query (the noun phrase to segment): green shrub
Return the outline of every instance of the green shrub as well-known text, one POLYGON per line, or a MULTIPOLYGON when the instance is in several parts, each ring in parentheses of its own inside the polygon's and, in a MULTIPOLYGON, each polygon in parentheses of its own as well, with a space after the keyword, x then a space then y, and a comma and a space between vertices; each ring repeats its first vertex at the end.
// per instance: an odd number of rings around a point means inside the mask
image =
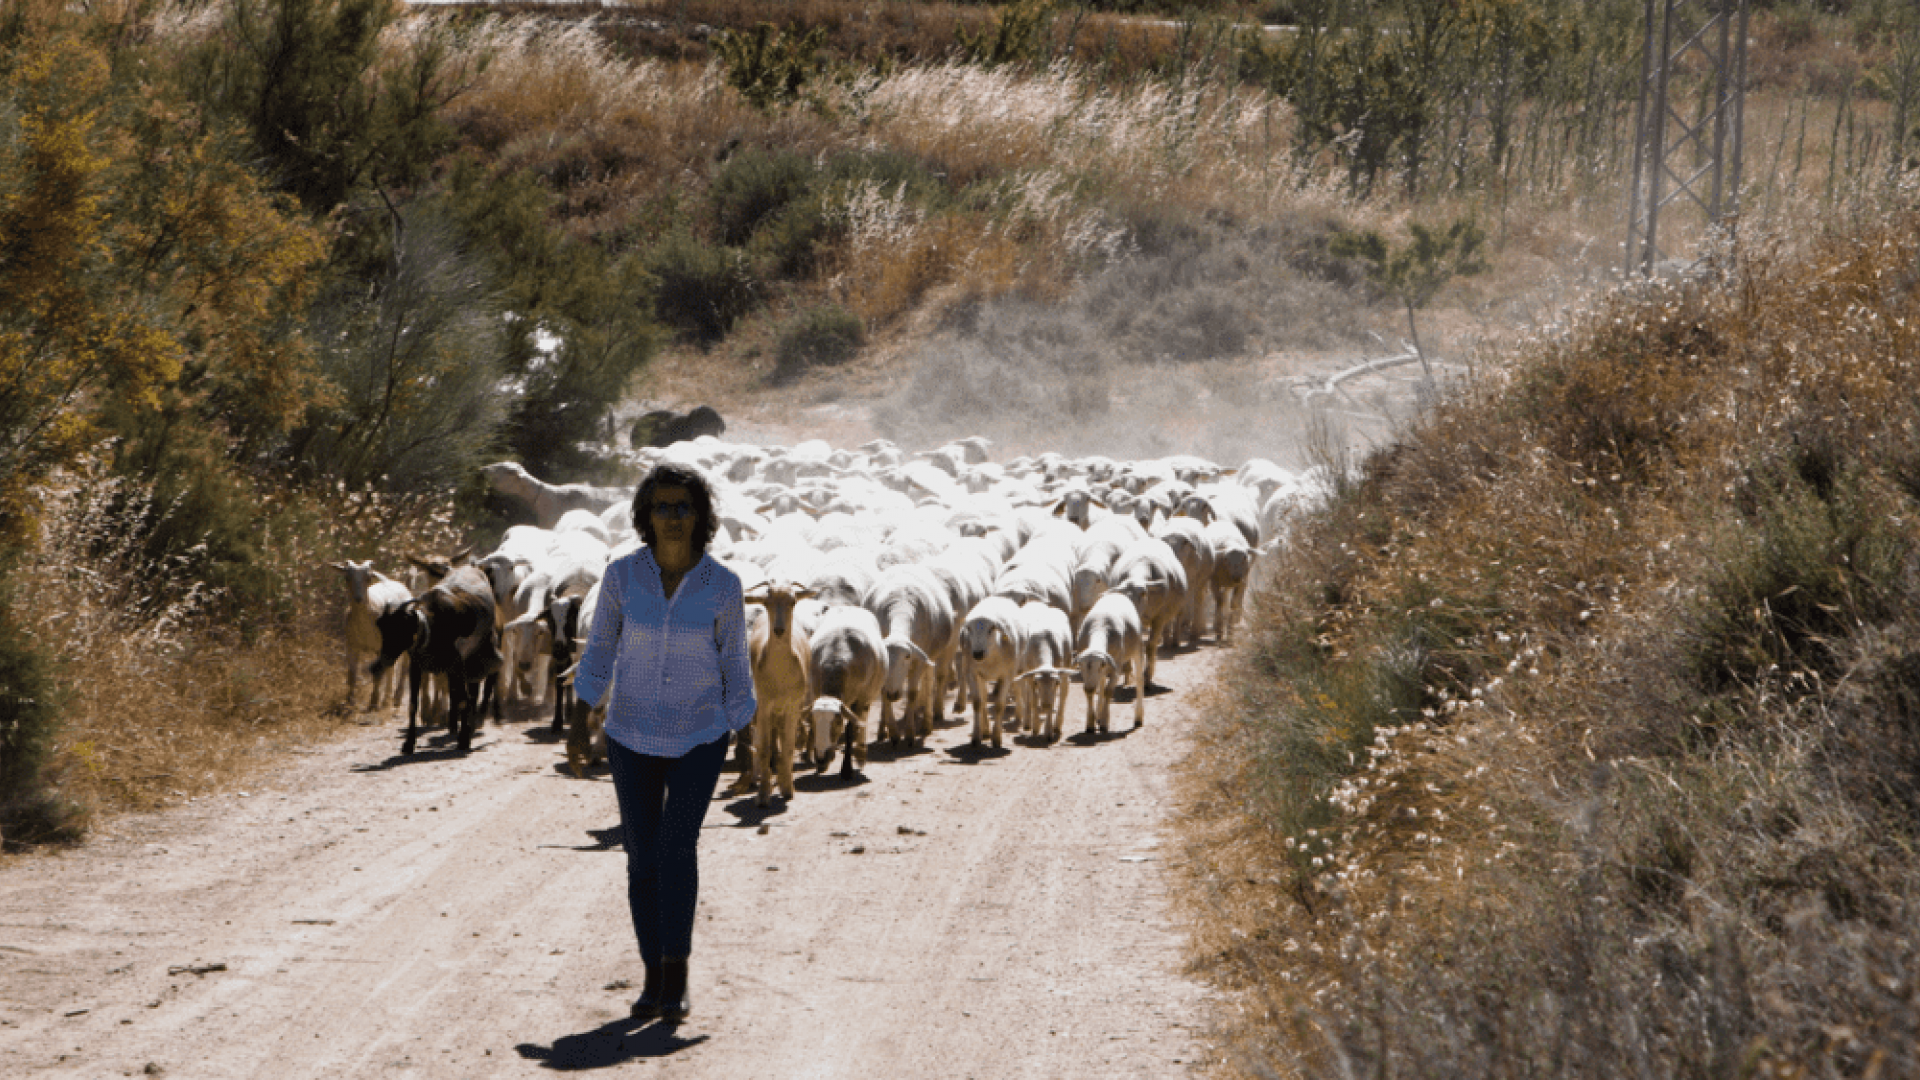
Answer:
POLYGON ((725 337, 737 321, 755 306, 760 290, 744 254, 735 249, 710 246, 684 233, 676 233, 649 254, 648 270, 652 279, 652 303, 657 320, 699 344, 711 344, 725 337))
POLYGON ((1710 693, 1763 683, 1808 692, 1815 687, 1809 676, 1828 677, 1840 674, 1841 646, 1860 628, 1884 624, 1903 607, 1899 583, 1915 552, 1899 523, 1903 508, 1863 470, 1851 469, 1829 476, 1830 466, 1804 454, 1777 475, 1754 480, 1749 509, 1704 587, 1696 617, 1691 662, 1695 682, 1710 693))
POLYGON ((908 153, 886 149, 875 149, 835 154, 825 165, 825 179, 828 184, 837 185, 859 182, 873 183, 885 191, 905 190, 909 203, 927 209, 936 209, 948 204, 949 194, 945 180, 923 160, 908 153))
POLYGON ((230 5, 202 44, 189 52, 176 75, 214 116, 237 121, 251 134, 266 167, 308 210, 321 215, 347 202, 357 191, 411 186, 422 178, 424 168, 450 145, 453 132, 440 113, 467 75, 452 60, 446 31, 431 27, 407 36, 407 43, 383 54, 382 34, 403 16, 403 8, 383 0, 266 0, 230 5))
POLYGON ((402 211, 407 226, 378 277, 345 281, 315 307, 312 317, 325 371, 337 394, 327 407, 312 410, 309 429, 302 433, 300 456, 309 469, 358 489, 371 483, 390 491, 420 492, 454 487, 498 452, 498 438, 514 400, 500 390, 509 373, 503 363, 509 341, 495 285, 482 259, 468 253, 454 226, 432 209, 415 204, 402 211))
POLYGON ((708 196, 718 243, 735 247, 746 245, 760 226, 809 194, 818 173, 811 159, 790 150, 745 150, 729 158, 715 174, 708 196))
POLYGON ((1410 239, 1405 245, 1394 245, 1378 232, 1369 229, 1335 235, 1328 250, 1335 257, 1361 262, 1368 281, 1404 306, 1414 347, 1421 352, 1415 312, 1428 304, 1454 276, 1483 274, 1490 267, 1483 256, 1487 235, 1469 218, 1458 218, 1443 229, 1409 222, 1410 239))
POLYGON ((59 714, 58 692, 49 669, 50 662, 35 637, 25 633, 14 617, 10 584, 0 580, 0 836, 10 845, 76 841, 80 837, 82 813, 59 796, 52 786, 49 765, 59 714))
POLYGON ((776 367, 774 375, 777 380, 792 380, 811 368, 841 364, 854 357, 865 342, 865 329, 859 317, 841 306, 829 304, 806 311, 788 323, 781 333, 776 349, 776 367))
POLYGON ((955 32, 959 45, 972 61, 987 66, 1040 61, 1046 58, 1054 15, 1052 0, 1021 0, 997 12, 991 25, 976 33, 961 29, 955 32))
POLYGON ((817 198, 809 198, 790 205, 764 225, 753 238, 748 250, 756 266, 762 267, 769 276, 790 280, 805 279, 819 269, 822 254, 837 230, 824 202, 817 198))
POLYGON ((826 28, 816 27, 803 34, 789 34, 763 21, 746 32, 724 31, 713 38, 713 47, 726 66, 727 82, 758 108, 767 109, 799 100, 805 85, 823 66, 815 55, 826 42, 826 28))

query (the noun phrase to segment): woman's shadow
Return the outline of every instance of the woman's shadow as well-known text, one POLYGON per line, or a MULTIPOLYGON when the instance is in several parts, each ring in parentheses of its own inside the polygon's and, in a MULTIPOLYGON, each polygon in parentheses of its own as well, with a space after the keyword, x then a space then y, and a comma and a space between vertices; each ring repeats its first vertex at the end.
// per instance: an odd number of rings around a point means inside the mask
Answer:
POLYGON ((606 1024, 592 1031, 561 1036, 550 1047, 526 1042, 514 1048, 524 1059, 539 1062, 542 1068, 558 1071, 578 1071, 613 1067, 636 1059, 663 1058, 706 1041, 710 1036, 681 1037, 678 1033, 678 1024, 666 1021, 646 1021, 624 1018, 606 1024))

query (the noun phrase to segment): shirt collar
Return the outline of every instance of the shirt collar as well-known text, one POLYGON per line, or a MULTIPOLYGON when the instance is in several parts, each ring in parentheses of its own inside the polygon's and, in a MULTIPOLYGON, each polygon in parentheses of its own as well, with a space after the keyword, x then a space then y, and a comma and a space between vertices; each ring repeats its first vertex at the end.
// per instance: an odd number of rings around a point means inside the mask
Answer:
MULTIPOLYGON (((643 545, 639 549, 640 558, 643 564, 653 570, 653 580, 657 583, 662 582, 664 573, 654 556, 654 552, 650 545, 643 545)), ((691 577, 709 563, 712 558, 710 553, 703 550, 700 556, 683 576, 683 580, 687 577, 691 577)))

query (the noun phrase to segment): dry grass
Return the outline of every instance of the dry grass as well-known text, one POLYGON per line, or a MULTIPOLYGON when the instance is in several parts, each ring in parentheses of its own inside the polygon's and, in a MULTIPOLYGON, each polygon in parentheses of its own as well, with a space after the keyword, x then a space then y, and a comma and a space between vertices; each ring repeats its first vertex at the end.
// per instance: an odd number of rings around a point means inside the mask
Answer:
POLYGON ((1920 356, 1920 213, 1882 210, 1863 228, 1844 212, 1817 236, 1757 237, 1720 253, 1714 276, 1607 297, 1558 333, 1523 344, 1366 467, 1296 542, 1259 604, 1258 628, 1238 656, 1187 785, 1199 967, 1239 993, 1240 1075, 1912 1075, 1920 1004, 1911 976, 1920 807, 1911 640, 1920 536, 1912 375, 1920 356))
MULTIPOLYGON (((1223 77, 1228 51, 1207 52, 1196 39, 1157 41, 1160 74, 1121 76, 1103 62, 985 68, 960 62, 940 43, 980 10, 919 5, 845 5, 821 1, 771 10, 753 3, 643 4, 590 19, 488 15, 459 23, 467 63, 478 72, 449 112, 471 144, 506 168, 532 168, 560 192, 568 227, 611 243, 647 245, 688 217, 703 227, 706 188, 722 161, 748 148, 792 151, 818 161, 877 152, 909 157, 941 184, 939 198, 855 180, 828 194, 836 228, 811 277, 767 284, 764 309, 716 361, 754 352, 753 335, 811 303, 838 302, 865 318, 878 351, 905 326, 944 322, 940 310, 1001 297, 1052 302, 1071 296, 1104 268, 1141 254, 1135 244, 1161 226, 1208 221, 1251 230, 1308 216, 1347 225, 1393 230, 1407 217, 1477 216, 1489 224, 1499 249, 1493 273, 1458 286, 1425 320, 1445 355, 1469 360, 1478 342, 1546 321, 1617 271, 1623 224, 1618 175, 1583 175, 1501 193, 1460 190, 1418 207, 1346 198, 1337 161, 1298 161, 1290 111, 1281 99, 1223 77), (831 28, 835 56, 858 61, 879 27, 909 27, 917 45, 890 38, 882 50, 897 62, 814 83, 806 105, 765 114, 749 108, 726 86, 704 50, 635 39, 633 26, 691 41, 692 27, 745 25, 762 20, 831 28)), ((1855 101, 1843 116, 1837 103, 1758 97, 1749 103, 1747 187, 1751 219, 1761 227, 1872 200, 1874 147, 1885 145, 1883 103, 1855 101)), ((1662 223, 1676 250, 1687 249, 1705 233, 1676 206, 1662 223)), ((1391 319, 1366 316, 1366 328, 1401 337, 1391 319)))
POLYGON ((16 573, 15 611, 41 648, 57 658, 57 677, 68 688, 53 746, 54 793, 92 821, 233 787, 296 747, 352 729, 359 715, 346 700, 340 627, 346 594, 327 562, 344 557, 374 557, 380 567, 397 575, 401 552, 452 548, 449 513, 363 493, 262 491, 260 511, 263 547, 284 585, 280 615, 247 620, 261 629, 248 638, 236 633, 237 615, 186 575, 184 566, 153 565, 141 553, 133 523, 155 511, 149 488, 110 476, 98 460, 56 477, 46 490, 40 541, 16 573))

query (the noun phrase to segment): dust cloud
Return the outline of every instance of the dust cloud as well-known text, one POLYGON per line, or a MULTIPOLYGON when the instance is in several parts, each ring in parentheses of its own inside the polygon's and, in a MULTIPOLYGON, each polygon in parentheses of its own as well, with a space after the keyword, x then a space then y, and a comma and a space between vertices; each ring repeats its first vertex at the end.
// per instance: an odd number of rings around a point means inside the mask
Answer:
POLYGON ((1098 274, 1059 304, 1005 297, 957 305, 936 334, 911 357, 903 387, 873 411, 874 427, 901 446, 923 447, 974 434, 991 439, 997 460, 1045 451, 1128 459, 1192 453, 1230 466, 1259 455, 1296 468, 1363 449, 1383 438, 1407 408, 1409 393, 1379 387, 1316 409, 1303 404, 1298 381, 1348 364, 1380 347, 1367 333, 1378 321, 1360 288, 1323 257, 1326 223, 1312 221, 1247 230, 1208 225, 1145 238, 1133 257, 1098 274))

